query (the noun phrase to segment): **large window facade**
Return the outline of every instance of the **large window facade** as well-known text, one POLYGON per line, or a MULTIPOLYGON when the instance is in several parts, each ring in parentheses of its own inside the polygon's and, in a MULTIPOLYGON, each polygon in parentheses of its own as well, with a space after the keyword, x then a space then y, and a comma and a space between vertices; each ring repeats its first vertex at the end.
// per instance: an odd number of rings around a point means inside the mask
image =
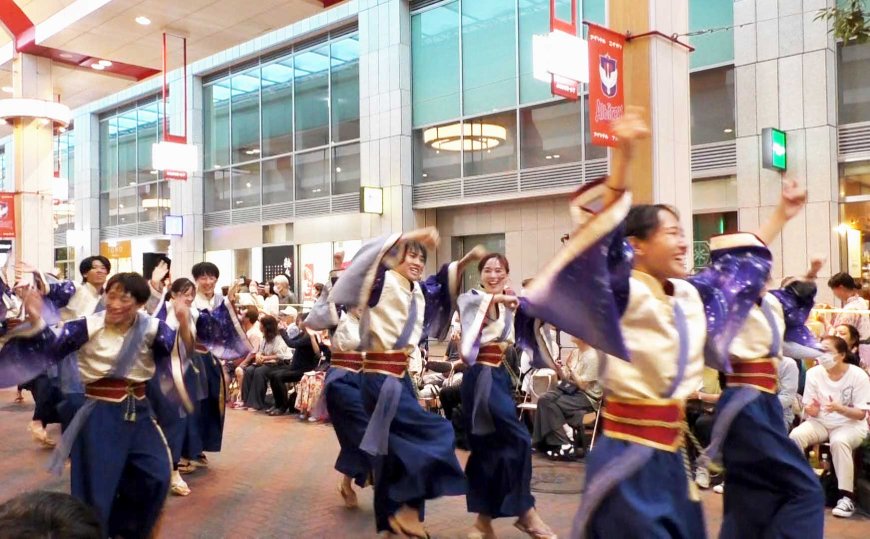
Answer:
POLYGON ((169 209, 169 188, 161 172, 153 169, 151 159, 152 145, 162 138, 162 106, 158 97, 154 96, 137 102, 129 106, 102 114, 100 120, 100 226, 104 227, 161 221, 169 209))
POLYGON ((228 73, 206 80, 203 89, 204 111, 204 207, 206 213, 233 209, 238 210, 266 205, 358 192, 360 183, 359 38, 357 32, 338 31, 315 41, 298 45, 288 51, 261 57, 251 63, 230 69, 228 73))
POLYGON ((844 47, 841 42, 838 46, 838 90, 839 96, 838 117, 840 125, 870 121, 870 80, 867 76, 870 69, 870 43, 859 44, 852 43, 844 47))
POLYGON ((734 69, 732 65, 690 73, 691 139, 693 145, 734 140, 736 136, 736 119, 734 69))
MULTIPOLYGON (((570 102, 552 97, 550 85, 533 78, 532 36, 549 32, 550 0, 449 0, 435 4, 428 4, 412 13, 412 111, 414 130, 414 179, 416 183, 507 172, 605 157, 606 150, 583 143, 590 139, 584 126, 585 100, 570 102)), ((584 19, 604 22, 605 0, 584 0, 584 19)), ((559 0, 557 6, 561 16, 568 19, 570 2, 559 0)))

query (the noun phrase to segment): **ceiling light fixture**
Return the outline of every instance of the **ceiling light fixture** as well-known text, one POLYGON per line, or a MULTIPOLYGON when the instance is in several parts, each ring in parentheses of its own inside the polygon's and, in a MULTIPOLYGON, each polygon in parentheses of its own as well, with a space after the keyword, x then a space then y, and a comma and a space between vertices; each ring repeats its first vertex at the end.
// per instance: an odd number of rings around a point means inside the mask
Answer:
POLYGON ((14 92, 14 90, 12 86, 3 86, 0 90, 1 90, 6 93, 8 93, 10 94, 14 92))
POLYGON ((733 129, 731 128, 726 128, 722 131, 727 134, 733 133, 733 129))
POLYGON ((443 126, 434 127, 424 130, 423 135, 424 143, 435 149, 457 152, 461 150, 470 151, 477 151, 488 150, 501 144, 507 139, 507 129, 500 125, 485 123, 473 123, 456 123, 443 126))
POLYGON ((96 63, 92 63, 90 67, 93 69, 100 71, 104 70, 105 68, 105 66, 99 63, 95 62, 96 63))
POLYGON ((147 17, 143 16, 139 16, 134 19, 137 24, 144 26, 150 25, 151 24, 151 20, 147 17))
POLYGON ((103 59, 104 60, 99 60, 98 64, 103 66, 104 67, 108 67, 112 66, 113 63, 111 61, 103 59))

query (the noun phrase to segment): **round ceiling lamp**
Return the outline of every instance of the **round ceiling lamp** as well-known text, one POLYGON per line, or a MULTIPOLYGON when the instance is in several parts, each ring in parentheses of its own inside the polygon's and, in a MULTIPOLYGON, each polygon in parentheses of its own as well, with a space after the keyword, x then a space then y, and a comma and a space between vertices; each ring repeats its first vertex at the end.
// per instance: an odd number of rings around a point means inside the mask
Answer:
POLYGON ((0 99, 0 119, 9 123, 26 118, 43 120, 46 125, 51 121, 55 126, 66 127, 71 123, 71 111, 69 107, 61 103, 53 101, 28 98, 11 98, 7 99, 0 99))
POLYGON ((456 152, 463 150, 468 151, 480 151, 493 149, 507 140, 507 129, 499 125, 480 122, 467 122, 465 123, 457 123, 425 129, 423 133, 423 139, 425 144, 437 150, 451 151, 456 152))

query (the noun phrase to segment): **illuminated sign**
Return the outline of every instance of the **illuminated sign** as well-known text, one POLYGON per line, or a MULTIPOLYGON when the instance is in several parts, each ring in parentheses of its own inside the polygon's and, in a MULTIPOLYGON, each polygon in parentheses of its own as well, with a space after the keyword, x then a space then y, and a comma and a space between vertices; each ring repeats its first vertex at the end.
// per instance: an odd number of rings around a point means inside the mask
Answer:
POLYGON ((361 196, 360 206, 363 213, 368 213, 381 215, 383 212, 383 190, 378 187, 363 186, 360 190, 361 196))
POLYGON ((762 146, 763 168, 771 170, 785 171, 787 167, 787 136, 785 132, 774 128, 764 128, 762 131, 762 146))

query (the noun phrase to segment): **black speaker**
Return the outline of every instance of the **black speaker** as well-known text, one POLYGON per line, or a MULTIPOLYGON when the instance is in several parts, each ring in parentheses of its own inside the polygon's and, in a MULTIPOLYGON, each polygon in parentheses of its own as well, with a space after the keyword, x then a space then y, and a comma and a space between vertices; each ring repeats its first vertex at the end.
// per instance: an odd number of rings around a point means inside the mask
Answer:
POLYGON ((143 253, 143 275, 146 279, 150 280, 154 269, 162 259, 171 267, 171 261, 165 253, 143 253))

